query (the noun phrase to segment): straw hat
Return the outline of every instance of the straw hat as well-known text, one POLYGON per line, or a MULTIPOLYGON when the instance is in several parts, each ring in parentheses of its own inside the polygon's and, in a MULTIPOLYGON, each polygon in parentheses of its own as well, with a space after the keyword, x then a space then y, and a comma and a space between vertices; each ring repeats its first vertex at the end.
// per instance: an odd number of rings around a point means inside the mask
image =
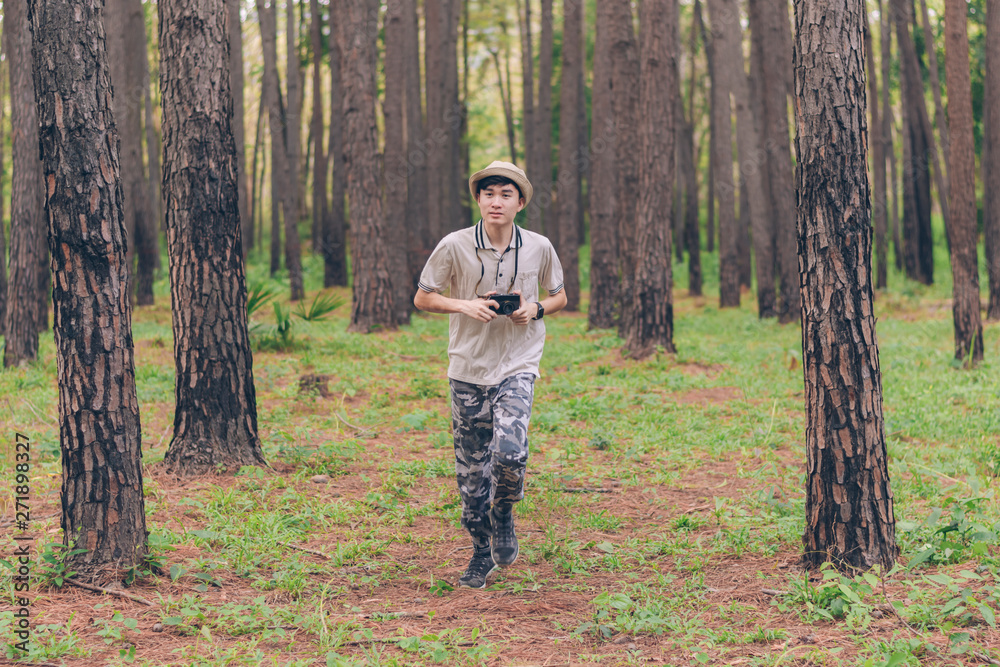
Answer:
POLYGON ((516 183, 525 199, 525 208, 529 204, 533 194, 533 189, 523 170, 510 162, 498 161, 494 161, 487 167, 473 174, 469 180, 469 184, 470 192, 475 199, 476 195, 476 185, 480 180, 492 176, 502 176, 516 183))

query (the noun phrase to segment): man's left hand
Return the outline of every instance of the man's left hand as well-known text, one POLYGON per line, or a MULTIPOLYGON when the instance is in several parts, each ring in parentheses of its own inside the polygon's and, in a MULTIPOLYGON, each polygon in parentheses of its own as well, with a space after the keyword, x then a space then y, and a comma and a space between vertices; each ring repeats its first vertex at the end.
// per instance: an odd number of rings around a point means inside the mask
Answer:
POLYGON ((520 307, 510 315, 510 319, 517 325, 527 325, 537 314, 537 305, 533 302, 529 303, 524 300, 523 296, 518 290, 513 292, 519 295, 521 299, 520 307))

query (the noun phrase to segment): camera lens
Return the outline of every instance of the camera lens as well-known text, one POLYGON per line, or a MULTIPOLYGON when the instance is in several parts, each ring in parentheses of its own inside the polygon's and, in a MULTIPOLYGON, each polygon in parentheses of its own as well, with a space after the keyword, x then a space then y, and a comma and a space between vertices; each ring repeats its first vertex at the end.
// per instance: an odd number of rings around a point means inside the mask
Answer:
POLYGON ((513 313, 515 309, 513 304, 509 303, 504 303, 501 307, 501 311, 503 315, 509 316, 513 313))

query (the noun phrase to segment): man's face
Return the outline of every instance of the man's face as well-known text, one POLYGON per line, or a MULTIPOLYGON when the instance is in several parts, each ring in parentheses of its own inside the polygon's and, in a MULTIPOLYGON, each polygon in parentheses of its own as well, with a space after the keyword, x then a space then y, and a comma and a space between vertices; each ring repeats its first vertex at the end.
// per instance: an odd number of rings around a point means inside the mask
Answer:
POLYGON ((519 194, 518 189, 510 183, 501 185, 493 185, 483 188, 479 193, 477 199, 482 218, 486 224, 502 227, 513 223, 515 215, 523 208, 524 200, 519 194))

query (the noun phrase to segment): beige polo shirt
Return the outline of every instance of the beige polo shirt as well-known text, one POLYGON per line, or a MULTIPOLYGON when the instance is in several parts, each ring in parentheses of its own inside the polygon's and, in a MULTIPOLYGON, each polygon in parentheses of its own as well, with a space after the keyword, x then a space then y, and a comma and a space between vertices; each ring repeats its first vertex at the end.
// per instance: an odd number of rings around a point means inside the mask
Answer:
MULTIPOLYGON (((563 270, 550 241, 542 235, 515 226, 510 247, 502 249, 493 248, 480 220, 475 226, 453 232, 441 240, 429 258, 420 276, 419 287, 428 292, 448 293, 453 298, 470 300, 479 295, 494 290, 504 295, 519 290, 527 303, 537 301, 540 287, 552 295, 563 289, 563 270)), ((495 385, 513 374, 531 372, 537 377, 545 340, 545 320, 532 320, 525 326, 517 326, 506 316, 499 316, 487 324, 461 314, 450 314, 448 378, 480 385, 495 385)))

